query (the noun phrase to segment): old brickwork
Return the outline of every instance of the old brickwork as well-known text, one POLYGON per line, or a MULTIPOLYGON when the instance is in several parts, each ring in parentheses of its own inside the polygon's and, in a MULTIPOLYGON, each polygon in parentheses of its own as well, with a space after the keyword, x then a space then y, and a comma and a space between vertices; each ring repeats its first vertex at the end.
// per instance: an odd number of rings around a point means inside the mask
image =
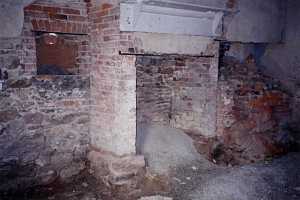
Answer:
POLYGON ((222 145, 218 147, 220 152, 218 156, 222 157, 222 147, 226 162, 239 163, 252 162, 263 159, 267 157, 285 152, 289 146, 292 139, 289 133, 286 129, 291 114, 290 105, 290 98, 280 87, 279 82, 265 76, 259 72, 254 60, 250 56, 249 59, 242 64, 237 61, 229 59, 222 63, 220 72, 219 87, 218 96, 219 94, 218 107, 218 135, 222 141, 222 145))
POLYGON ((50 1, 40 1, 25 9, 24 29, 20 38, 4 38, 0 40, 0 69, 8 72, 8 80, 4 82, 4 86, 0 94, 1 105, 0 110, 0 143, 1 147, 0 158, 1 182, 0 189, 19 188, 49 183, 57 179, 68 180, 85 168, 86 156, 90 141, 89 132, 89 98, 90 94, 89 67, 90 63, 89 40, 87 35, 80 35, 77 61, 80 76, 37 76, 36 57, 35 31, 51 31, 76 34, 87 32, 81 29, 87 26, 86 2, 76 1, 67 5, 57 4, 50 1), (57 23, 51 17, 51 13, 59 10, 59 14, 66 14, 68 19, 64 22, 74 24, 80 24, 80 30, 65 31, 61 29, 53 29, 49 27, 39 29, 33 25, 33 21, 38 21, 42 18, 52 23, 57 23), (84 20, 79 22, 70 16, 85 16, 84 20))
POLYGON ((135 56, 125 56, 119 55, 120 49, 124 46, 129 46, 130 35, 125 33, 121 33, 119 29, 119 15, 120 11, 118 1, 113 4, 109 1, 100 3, 96 1, 91 1, 89 9, 89 18, 91 25, 91 42, 93 61, 92 67, 91 82, 92 103, 91 108, 91 127, 92 145, 97 148, 103 149, 121 155, 135 153, 136 121, 136 96, 135 92, 136 84, 135 56))
POLYGON ((42 31, 55 32, 77 34, 88 34, 88 24, 86 4, 84 1, 79 1, 69 2, 68 4, 60 3, 55 3, 44 1, 38 1, 26 7, 24 10, 32 25, 33 31, 42 31))
MULTIPOLYGON (((0 152, 0 170, 4 171, 2 188, 50 183, 55 179, 67 180, 85 167, 85 161, 88 156, 97 177, 104 175, 108 184, 136 183, 128 180, 139 175, 145 164, 143 156, 136 156, 136 123, 152 122, 164 124, 181 129, 192 136, 210 138, 217 136, 218 141, 217 145, 211 143, 210 148, 217 159, 220 146, 228 163, 232 160, 239 162, 258 160, 285 150, 280 145, 290 136, 281 130, 289 115, 289 98, 269 79, 259 74, 252 62, 247 64, 231 63, 218 72, 219 44, 210 39, 164 35, 121 32, 119 27, 120 9, 120 0, 75 0, 67 4, 54 0, 36 1, 25 9, 24 29, 21 37, 0 39, 0 66, 2 71, 7 71, 9 76, 0 95, 0 144, 3 148, 0 152), (37 69, 36 36, 45 32, 54 32, 79 43, 75 65, 78 70, 77 76, 36 76, 37 69), (170 37, 164 44, 172 44, 172 38, 180 40, 175 47, 162 48, 151 43, 158 42, 170 37), (190 50, 194 40, 196 45, 190 50)), ((59 59, 64 59, 70 54, 62 54, 59 59)))
POLYGON ((217 75, 218 71, 216 59, 217 53, 212 57, 208 57, 174 56, 139 56, 137 60, 137 121, 140 123, 160 123, 185 130, 187 132, 191 132, 195 134, 201 134, 210 137, 215 136, 216 118, 217 75))

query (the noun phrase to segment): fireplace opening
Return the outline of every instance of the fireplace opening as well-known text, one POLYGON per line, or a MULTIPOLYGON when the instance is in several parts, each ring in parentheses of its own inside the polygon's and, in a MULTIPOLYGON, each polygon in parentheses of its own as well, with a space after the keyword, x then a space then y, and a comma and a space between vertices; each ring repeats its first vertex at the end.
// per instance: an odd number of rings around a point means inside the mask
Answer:
POLYGON ((36 41, 36 46, 37 68, 37 75, 76 75, 80 74, 80 67, 86 55, 82 51, 82 45, 86 45, 88 42, 85 35, 60 34, 58 33, 44 33, 38 32, 35 39, 36 41))

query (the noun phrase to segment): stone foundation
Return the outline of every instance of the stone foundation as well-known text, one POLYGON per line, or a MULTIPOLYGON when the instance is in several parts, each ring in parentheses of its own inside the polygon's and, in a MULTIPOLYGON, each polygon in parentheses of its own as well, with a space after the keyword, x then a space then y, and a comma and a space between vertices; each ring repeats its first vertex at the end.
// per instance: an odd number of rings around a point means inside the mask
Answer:
MULTIPOLYGON (((82 170, 86 168, 87 154, 90 141, 89 131, 90 111, 90 86, 89 67, 90 61, 89 48, 89 39, 87 35, 74 36, 74 34, 82 34, 87 33, 87 22, 86 3, 78 1, 69 2, 69 4, 46 1, 37 1, 25 8, 24 25, 21 37, 0 39, 0 67, 2 74, 7 71, 8 77, 4 82, 3 87, 0 91, 0 143, 1 147, 0 156, 0 180, 1 178, 0 190, 15 189, 20 189, 48 184, 56 180, 69 181, 82 170), (36 37, 40 31, 45 32, 57 32, 70 34, 67 38, 76 42, 78 47, 73 64, 77 75, 63 76, 37 76, 37 64, 36 37), (79 26, 81 30, 72 28, 67 30, 57 29, 58 26, 67 24, 75 27, 79 26)), ((64 52, 60 56, 64 58, 64 52)))
POLYGON ((12 187, 24 187, 50 183, 56 179, 67 180, 71 178, 85 168, 86 157, 89 141, 89 78, 80 76, 53 76, 51 77, 37 77, 29 79, 15 80, 10 80, 5 83, 5 90, 0 92, 0 132, 0 143, 1 147, 0 160, 1 180, 0 189, 4 189, 12 187))

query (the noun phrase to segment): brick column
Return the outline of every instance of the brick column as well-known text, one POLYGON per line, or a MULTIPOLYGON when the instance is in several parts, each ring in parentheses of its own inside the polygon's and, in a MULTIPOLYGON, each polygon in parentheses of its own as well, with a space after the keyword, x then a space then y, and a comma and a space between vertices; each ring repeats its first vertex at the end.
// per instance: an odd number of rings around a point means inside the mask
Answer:
POLYGON ((89 3, 89 16, 91 32, 91 40, 93 61, 91 73, 91 91, 92 95, 91 110, 91 138, 92 147, 113 153, 120 156, 121 155, 135 154, 136 124, 136 81, 135 56, 123 56, 119 55, 119 50, 124 46, 130 46, 130 34, 121 33, 119 27, 119 17, 120 13, 119 2, 115 1, 112 5, 112 1, 103 1, 99 2, 95 0, 89 3))

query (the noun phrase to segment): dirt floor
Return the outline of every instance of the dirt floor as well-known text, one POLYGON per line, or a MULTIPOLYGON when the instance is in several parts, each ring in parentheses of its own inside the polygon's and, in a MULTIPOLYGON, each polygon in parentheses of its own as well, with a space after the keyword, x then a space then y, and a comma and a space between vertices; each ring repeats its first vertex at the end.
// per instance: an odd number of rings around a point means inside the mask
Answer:
POLYGON ((300 200, 300 153, 291 153, 287 155, 273 160, 263 161, 259 163, 241 166, 229 167, 224 167, 216 166, 212 168, 204 170, 199 167, 196 162, 194 166, 184 166, 177 169, 173 172, 172 190, 170 194, 175 200, 259 200, 300 200))
POLYGON ((152 174, 146 174, 146 178, 141 182, 139 187, 127 192, 124 188, 112 188, 98 181, 86 170, 71 183, 65 184, 55 183, 46 187, 42 187, 16 192, 1 193, 0 199, 3 200, 134 200, 141 196, 160 194, 164 196, 172 197, 176 200, 268 200, 300 200, 300 153, 291 153, 287 155, 276 159, 250 165, 231 167, 225 167, 215 166, 203 169, 202 164, 196 162, 187 166, 183 166, 173 170, 170 177, 166 177, 156 176, 152 174))

